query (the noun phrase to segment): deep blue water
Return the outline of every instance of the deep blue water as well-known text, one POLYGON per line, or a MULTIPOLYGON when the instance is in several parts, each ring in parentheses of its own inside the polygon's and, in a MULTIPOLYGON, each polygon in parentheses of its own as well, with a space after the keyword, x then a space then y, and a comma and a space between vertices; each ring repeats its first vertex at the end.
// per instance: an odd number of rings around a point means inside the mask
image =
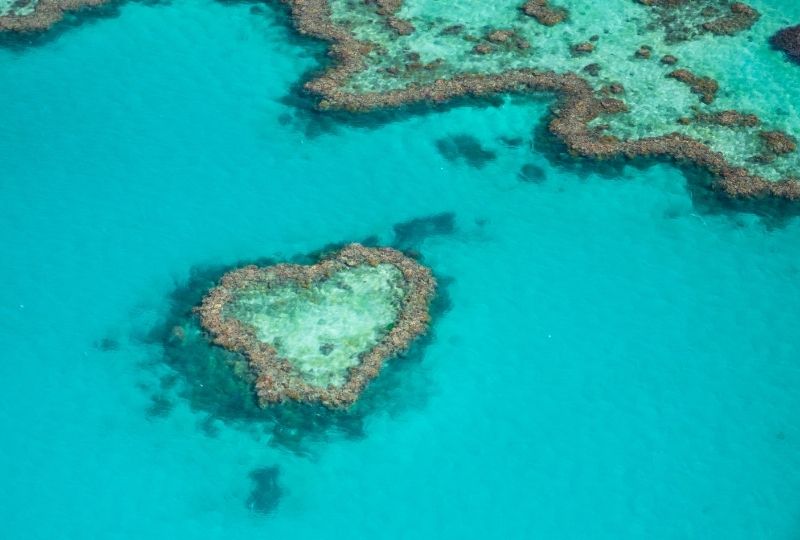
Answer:
POLYGON ((722 205, 676 168, 665 164, 607 172, 546 157, 544 142, 532 132, 550 103, 546 100, 507 100, 495 107, 462 106, 427 114, 375 116, 355 124, 309 113, 294 88, 320 61, 321 46, 292 36, 282 12, 251 13, 247 4, 178 0, 169 5, 125 4, 117 17, 90 20, 36 47, 0 49, 0 328, 0 529, 2 538, 664 538, 791 539, 800 537, 800 222, 777 212, 764 215, 722 205), (328 428, 307 437, 301 450, 281 443, 265 422, 216 416, 185 396, 194 381, 179 375, 173 387, 163 348, 143 335, 159 329, 193 272, 265 257, 284 259, 371 236, 418 251, 439 276, 449 308, 438 311, 431 339, 375 389, 352 429, 328 428), (462 159, 458 149, 468 134, 485 149, 462 159), (525 165, 533 180, 522 182, 517 172, 525 165))

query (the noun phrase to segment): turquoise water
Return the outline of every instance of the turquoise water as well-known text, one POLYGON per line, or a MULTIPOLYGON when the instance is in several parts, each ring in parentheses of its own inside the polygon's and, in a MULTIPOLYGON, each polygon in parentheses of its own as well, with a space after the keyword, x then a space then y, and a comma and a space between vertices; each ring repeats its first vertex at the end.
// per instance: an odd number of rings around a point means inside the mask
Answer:
POLYGON ((723 205, 707 192, 700 178, 667 165, 613 169, 559 158, 532 129, 547 111, 548 100, 505 100, 493 107, 460 106, 430 114, 374 116, 354 124, 307 112, 293 89, 320 61, 321 46, 292 37, 280 12, 251 13, 249 4, 178 0, 164 5, 125 4, 117 17, 90 20, 32 48, 0 48, 0 248, 0 347, 3 351, 0 400, 0 520, 4 538, 481 538, 796 538, 800 532, 800 310, 800 224, 785 207, 723 205), (419 251, 440 279, 449 308, 437 312, 431 340, 379 382, 353 430, 327 429, 293 451, 259 421, 225 422, 183 397, 184 377, 170 386, 162 348, 141 336, 160 326, 192 272, 263 258, 287 259, 337 243, 369 238, 419 251))

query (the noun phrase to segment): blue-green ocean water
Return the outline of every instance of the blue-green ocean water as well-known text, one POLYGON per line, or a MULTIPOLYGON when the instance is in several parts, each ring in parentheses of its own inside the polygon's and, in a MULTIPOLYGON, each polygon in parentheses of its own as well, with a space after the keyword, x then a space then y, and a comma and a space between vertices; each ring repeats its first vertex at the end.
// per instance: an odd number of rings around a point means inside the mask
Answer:
POLYGON ((799 220, 726 208, 668 164, 598 174, 590 167, 545 158, 542 139, 531 134, 550 102, 507 99, 497 107, 462 106, 427 114, 374 117, 358 126, 307 113, 294 88, 320 61, 321 46, 292 36, 281 11, 252 13, 248 4, 179 0, 167 5, 125 4, 117 17, 92 19, 34 47, 0 49, 0 346, 0 538, 111 538, 796 538, 800 535, 800 235, 799 220), (284 258, 371 236, 418 250, 440 278, 450 308, 438 312, 430 342, 383 386, 355 436, 330 431, 297 452, 272 440, 258 423, 229 425, 180 397, 182 384, 160 391, 167 368, 159 345, 140 338, 169 314, 174 292, 198 269, 267 257, 284 258), (471 133, 496 159, 457 159, 452 137, 471 133), (395 225, 444 212, 453 216, 432 221, 434 235, 395 235, 395 225), (525 163, 541 167, 541 182, 521 182, 517 173, 525 163), (250 474, 268 470, 260 491, 250 474))

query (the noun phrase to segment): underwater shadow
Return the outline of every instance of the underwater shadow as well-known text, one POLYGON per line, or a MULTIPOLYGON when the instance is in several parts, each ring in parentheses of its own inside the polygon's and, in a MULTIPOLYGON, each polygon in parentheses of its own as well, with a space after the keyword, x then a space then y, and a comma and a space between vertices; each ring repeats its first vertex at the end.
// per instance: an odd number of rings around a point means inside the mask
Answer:
POLYGON ((279 481, 280 471, 279 467, 275 466, 253 469, 248 475, 252 483, 252 489, 248 497, 245 502, 245 506, 253 512, 267 515, 273 512, 280 502, 284 494, 284 491, 279 481))
POLYGON ((451 163, 458 162, 463 162, 473 169, 482 169, 489 163, 497 159, 497 155, 495 151, 484 147, 478 138, 468 133, 461 133, 436 140, 435 144, 437 149, 441 156, 451 163))

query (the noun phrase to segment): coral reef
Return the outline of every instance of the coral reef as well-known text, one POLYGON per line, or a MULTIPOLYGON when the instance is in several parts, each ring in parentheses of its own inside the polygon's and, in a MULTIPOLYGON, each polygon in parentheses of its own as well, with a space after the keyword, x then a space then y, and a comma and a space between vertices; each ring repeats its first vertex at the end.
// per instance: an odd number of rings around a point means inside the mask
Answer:
POLYGON ((686 69, 677 69, 666 76, 677 80, 689 86, 694 93, 700 95, 703 103, 710 104, 715 100, 716 95, 719 90, 719 85, 715 80, 708 77, 699 76, 686 69))
POLYGON ((779 31, 771 37, 770 42, 773 47, 786 53, 787 57, 800 65, 800 25, 791 27, 785 28, 779 31))
MULTIPOLYGON (((550 92, 558 97, 548 127, 577 156, 604 159, 654 156, 690 162, 713 173, 715 188, 729 196, 800 198, 800 158, 796 152, 774 152, 762 132, 784 132, 791 138, 800 127, 800 112, 793 107, 784 109, 765 96, 777 95, 788 85, 780 77, 770 81, 768 72, 757 84, 770 86, 734 102, 733 98, 743 87, 731 88, 729 80, 738 78, 739 65, 732 61, 752 35, 757 35, 764 17, 775 23, 775 12, 761 13, 745 3, 728 0, 610 0, 598 4, 573 0, 499 0, 490 4, 474 0, 452 3, 434 3, 418 0, 282 0, 289 8, 297 31, 328 42, 331 63, 303 88, 316 99, 318 109, 359 112, 398 107, 421 102, 437 105, 457 97, 482 98, 504 93, 550 92), (747 108, 752 116, 729 113, 747 108), (712 104, 724 111, 711 110, 712 104)), ((776 33, 771 43, 791 56, 798 52, 796 27, 776 33)), ((445 155, 463 155, 456 142, 439 146, 445 155)), ((0 17, 8 29, 8 21, 35 17, 31 15, 0 17)), ((42 0, 36 7, 51 5, 42 0)))
MULTIPOLYGON (((388 52, 394 44, 391 40, 359 30, 341 5, 335 17, 330 10, 337 0, 286 0, 292 8, 293 18, 298 31, 330 42, 330 54, 335 61, 325 72, 305 85, 306 90, 319 98, 319 109, 340 109, 355 112, 402 106, 414 102, 442 103, 459 96, 483 97, 498 93, 549 92, 557 94, 559 99, 549 123, 550 132, 561 139, 575 155, 600 159, 646 157, 670 158, 690 162, 711 172, 720 191, 731 196, 752 197, 769 195, 789 199, 800 199, 800 185, 792 174, 770 169, 769 178, 758 173, 765 161, 756 162, 739 153, 730 154, 718 148, 725 140, 721 135, 717 146, 688 130, 693 124, 724 127, 729 118, 694 123, 688 118, 672 118, 673 125, 687 127, 637 138, 620 136, 596 123, 602 118, 615 118, 623 114, 631 120, 631 131, 640 131, 641 127, 627 103, 611 97, 626 94, 624 86, 615 80, 598 87, 577 74, 581 71, 594 78, 601 73, 601 64, 594 62, 577 70, 558 71, 544 67, 516 67, 520 62, 494 63, 490 72, 450 65, 439 58, 434 69, 388 82, 378 76, 393 60, 388 52)), ((656 13, 649 28, 665 27, 665 43, 680 39, 700 39, 703 35, 726 36, 745 31, 758 19, 760 13, 742 3, 717 0, 702 4, 691 0, 638 0, 656 13), (674 25, 681 21, 692 28, 684 32, 674 25)), ((537 43, 515 27, 491 31, 482 42, 469 33, 467 24, 455 23, 436 30, 436 34, 467 42, 473 55, 480 58, 494 57, 502 52, 496 47, 518 37, 532 45, 527 51, 537 51, 537 43)), ((707 105, 714 102, 720 90, 720 84, 712 77, 698 75, 686 67, 663 74, 668 78, 683 83, 707 105)), ((532 0, 521 6, 523 13, 548 26, 567 21, 567 10, 552 7, 545 0, 532 0)), ((569 48, 566 55, 575 57, 602 51, 604 39, 594 36, 569 48)), ((631 58, 640 60, 649 58, 655 50, 652 46, 641 46, 631 58)), ((677 63, 677 56, 663 53, 657 65, 669 66, 677 63)), ((743 133, 755 141, 750 146, 757 144, 758 134, 743 133)))
POLYGON ((768 151, 774 154, 788 154, 796 151, 797 147, 796 139, 780 131, 761 131, 759 135, 760 135, 768 151))
POLYGON ((85 8, 96 7, 110 2, 110 0, 18 0, 12 4, 10 9, 6 12, 0 11, 0 32, 7 31, 25 32, 46 30, 62 19, 66 11, 73 11, 85 8))
POLYGON ((698 122, 730 127, 754 127, 760 125, 760 120, 756 115, 743 113, 733 110, 726 110, 710 113, 697 113, 694 119, 698 122))
POLYGON ((668 42, 677 42, 695 39, 704 33, 710 33, 716 35, 731 36, 749 29, 757 22, 761 15, 757 10, 742 2, 732 2, 728 0, 636 0, 641 4, 653 8, 656 15, 656 20, 655 24, 664 28, 668 42))
POLYGON ((552 26, 563 22, 568 16, 568 12, 566 9, 549 5, 549 0, 528 0, 522 8, 524 14, 534 18, 541 24, 548 26, 552 26))
POLYGON ((367 248, 357 244, 352 244, 313 265, 279 264, 266 267, 247 266, 225 274, 217 287, 210 290, 196 310, 202 326, 212 337, 215 344, 245 357, 254 376, 256 392, 262 406, 288 400, 322 404, 330 408, 346 407, 354 402, 371 379, 375 378, 386 360, 405 350, 415 338, 425 332, 430 318, 429 309, 436 283, 429 270, 394 249, 386 248, 367 248), (360 305, 346 306, 349 311, 319 310, 327 304, 338 305, 357 294, 352 291, 366 282, 369 288, 361 294, 368 297, 367 309, 360 305), (309 335, 315 338, 321 337, 328 341, 309 339, 309 335), (337 327, 339 316, 346 320, 337 327), (325 328, 310 328, 311 323, 325 328), (347 349, 347 354, 338 353, 340 349, 347 349), (354 330, 366 330, 357 335, 354 330))
POLYGON ((729 13, 707 22, 702 25, 703 29, 717 35, 732 35, 750 28, 759 19, 760 15, 755 9, 741 2, 736 2, 731 4, 729 13))

